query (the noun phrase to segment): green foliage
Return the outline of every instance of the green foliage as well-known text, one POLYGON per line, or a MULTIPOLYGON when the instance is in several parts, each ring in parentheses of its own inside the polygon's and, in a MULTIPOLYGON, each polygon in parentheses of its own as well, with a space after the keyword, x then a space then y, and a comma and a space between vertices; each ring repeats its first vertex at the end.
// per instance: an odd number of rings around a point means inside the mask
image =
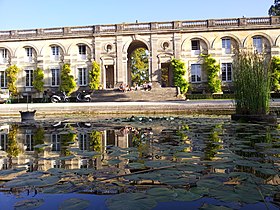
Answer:
POLYGON ((132 84, 136 84, 140 85, 144 83, 149 81, 149 75, 148 68, 149 70, 148 56, 145 48, 137 48, 131 55, 131 70, 132 68, 131 76, 132 84))
POLYGON ((280 2, 279 0, 275 0, 274 3, 274 5, 271 5, 270 9, 268 11, 269 16, 279 16, 280 14, 280 2))
MULTIPOLYGON (((35 146, 40 144, 44 144, 44 136, 45 132, 43 127, 40 126, 36 131, 34 134, 33 138, 34 142, 34 144, 35 146)), ((42 152, 45 150, 42 148, 36 148, 34 149, 38 152, 42 152)))
POLYGON ((64 92, 68 95, 69 95, 74 91, 76 87, 76 83, 72 74, 71 76, 71 71, 70 64, 64 64, 61 73, 61 83, 59 87, 60 90, 64 92))
POLYGON ((18 93, 16 85, 17 75, 20 69, 15 65, 11 65, 13 66, 9 66, 6 70, 7 76, 7 86, 9 91, 12 96, 16 96, 18 93))
POLYGON ((269 67, 269 59, 263 55, 258 54, 254 53, 245 52, 241 52, 237 54, 235 59, 233 63, 234 75, 234 86, 236 105, 236 114, 268 114, 269 110, 270 88, 271 74, 269 67))
POLYGON ((218 64, 216 64, 216 60, 209 55, 202 55, 202 57, 204 61, 202 67, 202 68, 207 74, 207 78, 209 90, 212 94, 213 93, 221 92, 221 82, 219 78, 218 73, 220 70, 220 65, 218 64))
POLYGON ((188 90, 189 86, 189 84, 186 78, 186 72, 185 63, 180 60, 173 58, 171 62, 172 70, 173 68, 174 81, 174 85, 180 88, 181 94, 185 94, 188 90))
POLYGON ((69 145, 73 143, 73 141, 74 143, 77 137, 77 134, 75 132, 73 127, 69 125, 68 124, 68 128, 66 132, 60 135, 62 148, 61 147, 61 151, 62 155, 67 156, 73 155, 72 154, 69 150, 69 145))
POLYGON ((44 73, 42 69, 38 68, 35 71, 34 69, 33 75, 34 79, 32 83, 33 87, 38 91, 41 92, 44 90, 44 80, 43 82, 44 77, 44 73))
POLYGON ((272 74, 271 75, 271 90, 277 92, 279 92, 280 90, 280 58, 275 56, 274 56, 271 61, 270 66, 270 70, 272 74))
POLYGON ((12 157, 17 157, 20 153, 19 144, 18 146, 17 138, 18 126, 16 125, 12 125, 12 127, 8 134, 8 142, 7 153, 12 157))
POLYGON ((101 152, 102 145, 101 144, 102 142, 101 141, 102 133, 99 131, 92 131, 90 134, 90 145, 93 151, 100 152, 101 152))
POLYGON ((100 82, 101 71, 100 66, 95 60, 92 64, 92 68, 89 72, 89 86, 91 90, 97 90, 99 88, 100 82))

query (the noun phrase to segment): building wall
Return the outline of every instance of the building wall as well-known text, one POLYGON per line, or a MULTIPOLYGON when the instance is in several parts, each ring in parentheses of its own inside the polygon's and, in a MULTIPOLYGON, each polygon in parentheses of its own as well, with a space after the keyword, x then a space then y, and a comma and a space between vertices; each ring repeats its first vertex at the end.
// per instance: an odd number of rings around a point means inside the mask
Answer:
MULTIPOLYGON (((124 24, 62 28, 0 31, 0 50, 6 49, 8 53, 7 62, 1 62, 1 50, 0 53, 0 71, 4 71, 10 65, 16 64, 21 70, 18 75, 17 85, 21 93, 33 91, 33 87, 26 87, 26 75, 25 70, 34 70, 38 67, 44 69, 45 79, 45 88, 52 88, 57 89, 56 86, 51 87, 52 79, 51 69, 60 69, 64 63, 70 63, 72 72, 78 83, 78 68, 83 68, 90 69, 93 61, 97 61, 101 66, 101 86, 106 89, 106 78, 109 73, 107 70, 110 66, 113 71, 109 74, 114 76, 114 87, 121 83, 129 83, 128 53, 133 49, 140 47, 146 48, 150 57, 149 62, 150 80, 155 83, 161 84, 161 64, 170 62, 173 57, 184 61, 188 71, 187 77, 191 83, 191 65, 202 63, 200 53, 210 54, 219 64, 226 63, 231 63, 236 50, 241 49, 251 49, 254 44, 253 37, 260 37, 262 40, 262 48, 272 56, 277 56, 280 52, 279 40, 280 30, 280 17, 263 17, 257 18, 222 19, 214 20, 180 21, 170 22, 124 24), (231 53, 224 53, 222 47, 222 38, 227 38, 231 40, 231 53), (52 46, 58 46, 60 50, 60 55, 58 59, 54 59, 51 55, 52 51, 52 46), (193 40, 199 40, 200 52, 195 53, 192 49, 193 40), (26 60, 26 48, 33 48, 33 60, 26 60), (83 44, 86 48, 86 54, 83 58, 79 53, 79 46, 83 44)), ((206 81, 206 75, 202 71, 201 80, 196 85, 198 86, 206 81)))

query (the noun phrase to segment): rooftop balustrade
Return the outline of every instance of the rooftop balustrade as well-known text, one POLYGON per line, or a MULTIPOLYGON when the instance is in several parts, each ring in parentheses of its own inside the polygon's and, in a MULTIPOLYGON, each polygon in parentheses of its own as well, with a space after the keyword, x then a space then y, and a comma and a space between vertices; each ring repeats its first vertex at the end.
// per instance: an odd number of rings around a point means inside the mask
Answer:
POLYGON ((280 16, 270 16, 272 17, 238 18, 219 19, 199 20, 176 21, 168 22, 161 22, 139 23, 126 23, 118 24, 102 25, 84 26, 66 27, 54 28, 34 29, 22 30, 0 31, 0 40, 15 39, 34 38, 47 37, 70 36, 82 36, 98 34, 123 33, 131 32, 134 33, 135 31, 142 32, 158 31, 167 30, 200 30, 212 28, 215 29, 222 29, 232 27, 243 27, 270 26, 275 26, 280 25, 280 16))

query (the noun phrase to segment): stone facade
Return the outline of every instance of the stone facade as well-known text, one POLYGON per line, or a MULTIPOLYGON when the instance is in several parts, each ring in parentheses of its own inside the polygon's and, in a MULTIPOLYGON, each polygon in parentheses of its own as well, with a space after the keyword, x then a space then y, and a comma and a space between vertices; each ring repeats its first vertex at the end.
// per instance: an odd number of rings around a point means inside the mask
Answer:
POLYGON ((121 83, 130 84, 129 55, 136 49, 143 46, 149 55, 149 75, 151 81, 162 86, 172 86, 172 71, 168 66, 173 57, 184 61, 188 70, 187 77, 195 89, 202 90, 207 79, 200 65, 202 61, 200 55, 202 53, 211 54, 221 66, 220 77, 225 90, 231 86, 233 71, 230 67, 236 50, 253 48, 258 51, 268 53, 272 56, 280 55, 280 16, 273 17, 220 19, 189 21, 182 21, 120 24, 112 25, 102 25, 75 27, 54 28, 23 30, 0 31, 0 82, 1 88, 6 88, 5 69, 10 65, 16 64, 21 70, 18 75, 17 86, 21 93, 33 92, 32 81, 32 71, 38 67, 44 69, 45 79, 45 89, 58 89, 59 83, 59 73, 64 63, 71 63, 71 69, 79 87, 87 88, 88 82, 88 72, 94 60, 101 64, 101 85, 104 89, 115 87, 121 83))

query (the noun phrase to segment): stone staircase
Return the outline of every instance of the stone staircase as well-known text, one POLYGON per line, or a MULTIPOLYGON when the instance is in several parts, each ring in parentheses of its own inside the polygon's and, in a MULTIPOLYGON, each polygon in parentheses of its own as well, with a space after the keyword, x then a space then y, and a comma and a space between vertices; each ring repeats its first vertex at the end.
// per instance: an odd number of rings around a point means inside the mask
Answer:
POLYGON ((141 90, 124 92, 114 89, 98 90, 93 92, 91 96, 92 96, 92 101, 99 102, 119 102, 140 101, 165 101, 184 100, 181 98, 177 97, 177 89, 174 87, 165 87, 163 88, 159 87, 157 88, 153 88, 152 90, 148 91, 141 90))

